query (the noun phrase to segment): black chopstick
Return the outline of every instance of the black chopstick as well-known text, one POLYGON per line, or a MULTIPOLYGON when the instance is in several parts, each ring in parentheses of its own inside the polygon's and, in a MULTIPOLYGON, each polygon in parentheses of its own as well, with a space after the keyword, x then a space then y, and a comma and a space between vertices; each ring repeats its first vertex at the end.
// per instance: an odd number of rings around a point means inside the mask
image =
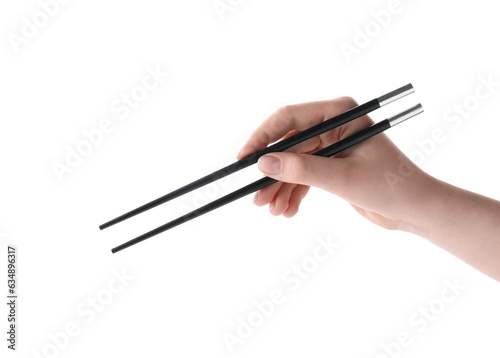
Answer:
POLYGON ((217 180, 247 167, 257 162, 260 157, 268 153, 283 151, 298 144, 344 124, 350 121, 367 114, 385 105, 414 92, 413 86, 410 83, 404 86, 363 104, 355 107, 339 115, 314 126, 255 153, 184 186, 150 202, 117 217, 99 226, 101 230, 111 226, 134 216, 157 206, 217 180))
MULTIPOLYGON (((210 203, 200 208, 186 214, 180 217, 116 247, 112 249, 112 253, 115 253, 170 229, 227 204, 272 184, 278 181, 269 177, 265 177, 210 203)), ((337 142, 313 154, 317 156, 330 157, 346 149, 370 138, 422 112, 423 110, 422 105, 418 104, 392 117, 388 118, 337 142)))

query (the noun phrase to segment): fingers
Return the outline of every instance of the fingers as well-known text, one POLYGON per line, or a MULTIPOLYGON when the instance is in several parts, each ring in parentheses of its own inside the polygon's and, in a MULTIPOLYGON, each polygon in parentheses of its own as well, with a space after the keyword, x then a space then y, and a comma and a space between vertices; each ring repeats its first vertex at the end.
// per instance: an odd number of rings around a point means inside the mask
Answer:
MULTIPOLYGON (((321 140, 319 136, 317 136, 296 145, 287 150, 288 152, 301 153, 308 153, 317 151, 321 143, 321 140)), ((280 141, 290 137, 300 132, 296 130, 291 130, 284 136, 280 139, 280 141)))
POLYGON ((355 119, 342 126, 338 127, 337 129, 329 131, 322 133, 319 137, 321 142, 326 145, 330 145, 336 142, 372 125, 375 122, 367 115, 363 116, 355 119))
POLYGON ((255 205, 259 206, 263 206, 269 204, 274 198, 276 194, 281 187, 284 183, 282 182, 278 182, 274 184, 273 184, 258 191, 255 195, 253 200, 255 205))
POLYGON ((310 187, 309 186, 301 185, 297 185, 293 191, 288 201, 288 207, 284 213, 283 212, 283 216, 289 218, 295 215, 298 211, 301 202, 308 192, 310 187))
POLYGON ((286 106, 279 109, 268 118, 253 132, 248 140, 239 153, 237 158, 241 159, 248 155, 264 148, 281 138, 291 130, 296 130, 301 131, 317 124, 325 120, 340 114, 358 104, 350 97, 341 97, 336 99, 323 101, 312 102, 286 106))
POLYGON ((265 175, 283 182, 299 184, 318 187, 334 193, 344 190, 350 180, 348 166, 344 159, 319 157, 305 154, 299 154, 284 152, 274 153, 261 157, 258 162, 258 167, 265 175))
POLYGON ((289 203, 289 199, 291 196, 292 192, 297 185, 291 184, 287 184, 285 183, 280 189, 275 196, 274 200, 270 202, 269 208, 271 215, 278 216, 284 213, 288 209, 289 203))
MULTIPOLYGON (((349 172, 346 160, 326 158, 297 153, 312 153, 374 123, 367 115, 345 125, 304 142, 285 152, 269 154, 259 159, 259 169, 266 175, 280 181, 257 192, 254 198, 254 203, 259 206, 269 204, 270 214, 290 217, 296 214, 302 200, 309 190, 309 186, 316 186, 339 195, 349 187, 349 172)), ((237 156, 239 160, 261 149, 278 140, 283 140, 328 119, 336 116, 358 105, 352 98, 342 97, 337 99, 292 105, 281 108, 264 121, 252 134, 237 156)))
POLYGON ((259 206, 270 204, 269 208, 270 214, 277 216, 282 215, 288 218, 294 216, 298 211, 299 206, 302 200, 308 192, 309 186, 291 184, 287 183, 279 182, 257 192, 254 201, 255 204, 259 206))

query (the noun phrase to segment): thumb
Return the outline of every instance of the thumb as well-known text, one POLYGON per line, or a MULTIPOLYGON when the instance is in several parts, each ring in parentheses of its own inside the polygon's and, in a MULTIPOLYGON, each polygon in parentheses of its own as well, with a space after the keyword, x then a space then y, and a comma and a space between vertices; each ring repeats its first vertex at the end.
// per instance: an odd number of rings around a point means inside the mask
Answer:
POLYGON ((274 179, 285 182, 318 187, 333 192, 339 189, 338 186, 346 180, 342 180, 342 172, 344 165, 342 159, 334 158, 328 158, 317 156, 284 152, 278 152, 263 156, 258 161, 258 168, 266 175, 274 179))

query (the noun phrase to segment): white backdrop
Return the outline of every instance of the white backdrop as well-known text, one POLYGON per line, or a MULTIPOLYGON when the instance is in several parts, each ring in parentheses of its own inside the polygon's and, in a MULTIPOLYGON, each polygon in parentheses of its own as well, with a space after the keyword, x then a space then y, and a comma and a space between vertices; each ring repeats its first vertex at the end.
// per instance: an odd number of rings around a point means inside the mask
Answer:
MULTIPOLYGON (((376 121, 420 101, 426 112, 387 133, 391 138, 427 172, 455 185, 500 199, 498 166, 500 95, 499 21, 492 1, 267 1, 245 0, 164 1, 26 0, 0 4, 1 43, 0 48, 0 149, 2 174, 0 192, 0 286, 7 288, 6 249, 15 244, 18 252, 17 352, 8 351, 5 332, 2 336, 1 356, 46 357, 132 356, 288 357, 459 357, 500 355, 500 284, 417 236, 382 229, 362 219, 346 202, 318 190, 312 190, 294 219, 276 218, 246 198, 115 255, 109 249, 261 176, 255 167, 101 232, 101 223, 233 161, 249 133, 272 112, 283 105, 350 95, 362 103, 411 81, 417 93, 372 114, 376 121), (322 250, 324 260, 319 263, 313 254, 322 250), (438 142, 432 138, 436 130, 441 133, 438 142)), ((7 331, 7 306, 3 304, 0 327, 7 331)))

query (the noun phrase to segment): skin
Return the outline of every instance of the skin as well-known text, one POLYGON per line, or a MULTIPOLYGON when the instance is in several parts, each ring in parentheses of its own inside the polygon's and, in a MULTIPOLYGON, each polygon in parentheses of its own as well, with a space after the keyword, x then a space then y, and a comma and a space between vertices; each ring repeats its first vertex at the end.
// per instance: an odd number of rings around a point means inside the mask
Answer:
MULTIPOLYGON (((439 246, 495 280, 500 281, 500 202, 462 189, 436 179, 415 166, 394 144, 386 135, 382 133, 331 158, 318 157, 309 155, 375 123, 367 116, 363 117, 307 141, 285 152, 272 153, 260 158, 258 164, 260 170, 266 175, 280 181, 255 193, 254 203, 259 206, 269 205, 270 214, 291 217, 295 215, 310 186, 319 187, 346 200, 360 214, 372 222, 386 229, 410 232, 420 236, 439 246)), ((337 115, 357 105, 356 101, 348 96, 330 100, 299 104, 282 107, 263 122, 252 134, 237 156, 238 160, 271 144, 337 115)))

